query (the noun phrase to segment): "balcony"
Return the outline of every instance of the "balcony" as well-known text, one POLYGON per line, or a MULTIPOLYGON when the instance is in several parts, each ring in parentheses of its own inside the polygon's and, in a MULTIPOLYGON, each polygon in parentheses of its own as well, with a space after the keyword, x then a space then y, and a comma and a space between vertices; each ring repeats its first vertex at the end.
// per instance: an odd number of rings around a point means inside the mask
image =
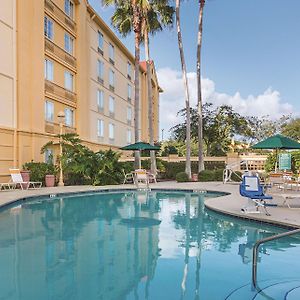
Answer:
POLYGON ((63 98, 74 103, 76 103, 76 93, 75 93, 64 88, 58 85, 53 82, 46 80, 45 81, 45 92, 61 98, 63 98))
POLYGON ((53 54, 60 59, 64 61, 68 64, 75 68, 76 68, 76 58, 67 52, 63 49, 58 46, 51 41, 49 39, 45 38, 45 50, 46 50, 53 54))
POLYGON ((58 7, 55 3, 50 0, 45 0, 45 8, 49 11, 55 16, 62 22, 71 30, 75 32, 76 30, 76 25, 75 21, 70 18, 65 12, 58 7))
MULTIPOLYGON (((58 135, 60 132, 60 127, 58 123, 50 122, 46 121, 45 124, 45 132, 47 133, 54 134, 58 135)), ((63 128, 63 134, 70 133, 76 133, 76 128, 72 127, 69 127, 64 125, 63 128)))

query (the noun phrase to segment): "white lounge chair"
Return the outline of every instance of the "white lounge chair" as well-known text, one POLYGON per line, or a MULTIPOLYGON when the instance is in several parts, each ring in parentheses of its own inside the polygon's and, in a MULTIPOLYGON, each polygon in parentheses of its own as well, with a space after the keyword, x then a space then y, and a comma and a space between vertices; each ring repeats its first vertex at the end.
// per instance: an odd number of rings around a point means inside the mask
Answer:
POLYGON ((147 189, 149 189, 149 180, 148 175, 146 170, 142 169, 138 169, 134 171, 134 181, 137 188, 141 188, 140 184, 144 184, 147 189))
POLYGON ((16 188, 16 184, 11 182, 7 182, 9 183, 0 183, 0 191, 3 190, 14 190, 16 188))
POLYGON ((42 186, 42 182, 33 182, 31 181, 27 182, 23 181, 23 179, 19 169, 9 169, 11 177, 12 183, 14 183, 17 188, 19 185, 22 190, 27 190, 31 187, 34 189, 41 188, 42 186))

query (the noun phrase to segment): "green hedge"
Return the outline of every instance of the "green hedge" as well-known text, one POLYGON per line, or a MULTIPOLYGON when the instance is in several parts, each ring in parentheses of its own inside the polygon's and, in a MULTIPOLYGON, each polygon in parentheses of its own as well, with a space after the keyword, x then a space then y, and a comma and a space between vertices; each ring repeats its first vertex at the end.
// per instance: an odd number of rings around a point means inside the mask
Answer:
POLYGON ((189 180, 188 176, 185 172, 181 172, 177 174, 176 175, 176 181, 179 182, 188 182, 189 180))
POLYGON ((37 162, 28 162, 23 165, 23 169, 26 170, 30 171, 30 180, 36 182, 42 182, 44 186, 45 184, 45 176, 48 175, 57 175, 58 169, 57 171, 56 167, 52 164, 37 162))
MULTIPOLYGON (((167 179, 172 180, 176 179, 176 174, 183 172, 185 172, 185 162, 171 162, 161 161, 164 166, 165 171, 160 174, 163 179, 167 179)), ((208 170, 215 170, 222 169, 222 171, 225 167, 225 163, 223 162, 205 162, 205 169, 208 170)), ((191 163, 192 173, 198 173, 198 162, 193 162, 191 163)))

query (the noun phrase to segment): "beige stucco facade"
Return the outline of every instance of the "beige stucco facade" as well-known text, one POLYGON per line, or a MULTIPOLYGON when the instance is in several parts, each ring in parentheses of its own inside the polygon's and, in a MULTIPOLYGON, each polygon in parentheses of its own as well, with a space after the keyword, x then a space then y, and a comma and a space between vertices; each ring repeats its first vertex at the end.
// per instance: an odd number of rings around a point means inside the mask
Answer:
MULTIPOLYGON (((71 0, 67 1, 69 11, 66 11, 66 0, 3 0, 1 4, 0 17, 0 35, 1 39, 0 50, 0 98, 1 102, 0 119, 0 181, 6 181, 9 167, 20 167, 27 161, 44 161, 44 156, 40 152, 41 147, 50 140, 55 140, 59 130, 58 112, 63 111, 68 115, 63 132, 77 132, 82 140, 94 150, 111 148, 115 149, 134 141, 134 57, 86 1, 71 0), (99 106, 99 92, 103 97, 103 103, 99 106), (99 33, 104 37, 101 43, 99 40, 99 33), (98 70, 101 61, 103 72, 98 70), (128 72, 129 64, 132 71, 128 72)), ((141 64, 140 73, 141 88, 140 93, 140 140, 148 140, 147 89, 145 70, 141 64)), ((158 140, 158 125, 159 89, 153 64, 153 91, 155 140, 158 140)))

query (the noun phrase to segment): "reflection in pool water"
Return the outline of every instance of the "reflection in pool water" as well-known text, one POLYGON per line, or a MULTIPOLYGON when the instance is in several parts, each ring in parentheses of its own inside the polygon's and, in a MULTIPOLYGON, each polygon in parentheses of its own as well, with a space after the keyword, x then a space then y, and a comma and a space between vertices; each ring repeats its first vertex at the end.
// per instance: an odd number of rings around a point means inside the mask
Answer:
MULTIPOLYGON (((113 299, 224 299, 234 290, 251 282, 252 247, 256 240, 283 231, 275 227, 235 219, 208 211, 203 206, 204 195, 153 191, 151 192, 118 192, 105 194, 81 195, 50 200, 30 201, 4 209, 0 214, 0 260, 1 264, 0 299, 19 299, 23 300, 42 299, 113 299)), ((297 237, 269 243, 260 248, 260 278, 264 280, 278 278, 281 274, 278 269, 283 261, 285 266, 293 265, 295 252, 298 248, 299 241, 297 237), (282 259, 282 251, 286 251, 286 255, 282 259)), ((297 269, 288 273, 290 277, 297 276, 297 269)), ((208 193, 205 197, 218 196, 208 193)))

